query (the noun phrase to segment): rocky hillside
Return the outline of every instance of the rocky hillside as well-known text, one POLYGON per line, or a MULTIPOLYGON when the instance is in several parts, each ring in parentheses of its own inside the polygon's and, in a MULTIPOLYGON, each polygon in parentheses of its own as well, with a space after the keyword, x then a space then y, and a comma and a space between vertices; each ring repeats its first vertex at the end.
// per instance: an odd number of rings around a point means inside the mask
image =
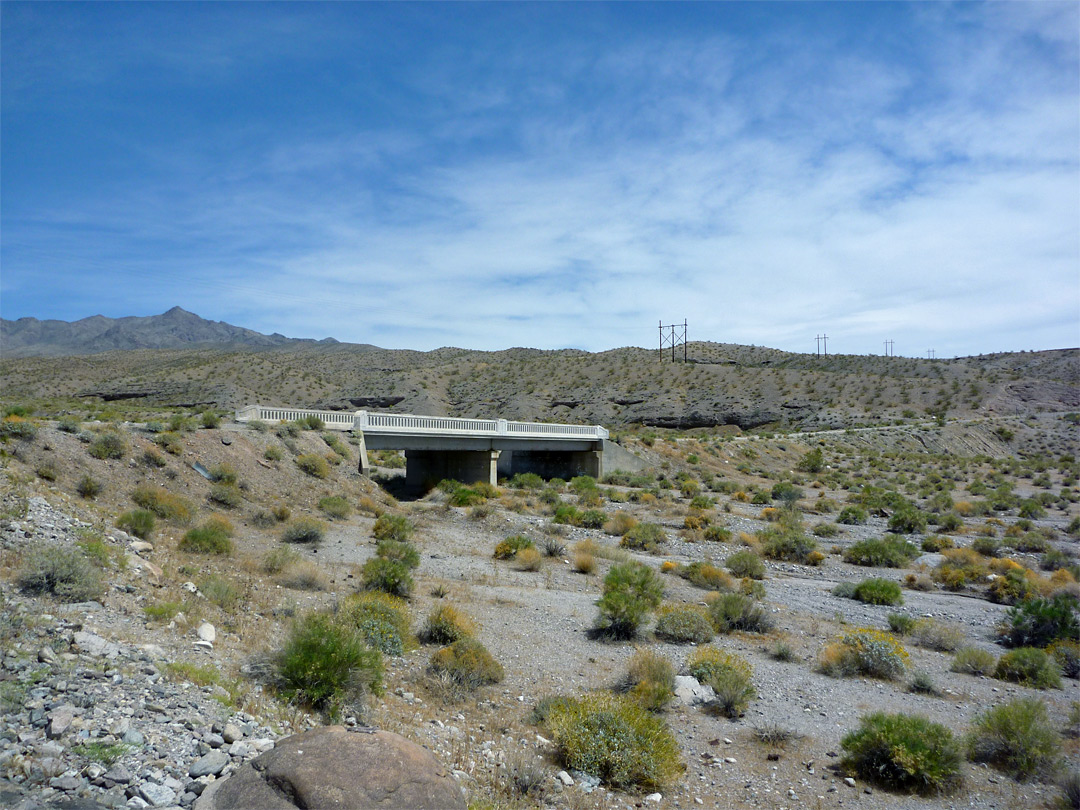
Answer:
POLYGON ((181 407, 233 409, 252 403, 335 409, 360 409, 595 424, 679 428, 727 427, 732 430, 844 428, 897 421, 912 423, 943 412, 951 419, 1080 410, 1080 349, 993 355, 945 360, 849 356, 818 357, 755 347, 706 343, 691 344, 689 364, 660 363, 655 352, 629 347, 598 353, 515 349, 493 352, 441 349, 430 352, 399 351, 344 344, 292 344, 279 346, 116 351, 80 356, 19 358, 6 353, 0 363, 0 383, 5 399, 39 403, 41 412, 91 411, 111 402, 110 412, 145 418, 160 408, 181 407))

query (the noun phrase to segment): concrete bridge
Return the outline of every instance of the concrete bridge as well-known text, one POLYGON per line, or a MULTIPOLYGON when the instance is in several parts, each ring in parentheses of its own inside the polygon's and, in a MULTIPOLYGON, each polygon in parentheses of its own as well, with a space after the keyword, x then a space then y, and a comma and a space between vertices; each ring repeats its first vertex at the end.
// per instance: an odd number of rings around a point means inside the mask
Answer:
POLYGON ((392 449, 405 451, 407 486, 423 490, 446 478, 467 482, 485 481, 496 484, 499 477, 509 477, 517 473, 532 472, 547 478, 557 477, 568 479, 577 475, 589 475, 599 478, 613 470, 637 470, 645 466, 638 458, 609 441, 609 432, 601 426, 519 422, 500 419, 483 419, 382 413, 310 410, 253 405, 238 411, 236 417, 239 423, 257 419, 269 422, 291 421, 313 416, 323 419, 326 429, 352 431, 360 440, 360 471, 364 474, 371 472, 366 450, 392 449))

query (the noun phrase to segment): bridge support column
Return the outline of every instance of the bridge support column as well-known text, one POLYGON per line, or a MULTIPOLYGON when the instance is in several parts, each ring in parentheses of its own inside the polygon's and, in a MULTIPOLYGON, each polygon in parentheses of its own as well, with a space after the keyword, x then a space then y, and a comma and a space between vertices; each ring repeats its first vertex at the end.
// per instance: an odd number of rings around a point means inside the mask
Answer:
POLYGON ((358 453, 358 470, 361 475, 369 476, 371 472, 371 466, 367 455, 365 438, 363 432, 356 432, 356 436, 359 438, 358 453))
POLYGON ((498 462, 501 451, 497 450, 463 451, 442 451, 406 450, 406 484, 408 488, 419 491, 429 489, 443 479, 452 479, 468 484, 480 481, 496 485, 498 480, 498 462))
POLYGON ((602 450, 590 450, 586 451, 571 452, 571 466, 576 470, 580 470, 575 474, 582 475, 588 475, 593 477, 598 481, 602 479, 604 474, 603 463, 603 454, 602 450))

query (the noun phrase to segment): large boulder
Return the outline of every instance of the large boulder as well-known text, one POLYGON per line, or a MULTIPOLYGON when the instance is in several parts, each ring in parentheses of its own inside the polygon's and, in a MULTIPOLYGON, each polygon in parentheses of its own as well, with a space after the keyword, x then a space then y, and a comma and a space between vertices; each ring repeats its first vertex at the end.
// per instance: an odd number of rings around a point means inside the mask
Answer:
POLYGON ((346 810, 450 810, 467 808, 465 799, 454 778, 429 751, 392 732, 367 730, 355 731, 331 725, 281 739, 273 749, 248 762, 228 778, 212 783, 195 804, 195 810, 292 810, 296 808, 310 808, 346 810))

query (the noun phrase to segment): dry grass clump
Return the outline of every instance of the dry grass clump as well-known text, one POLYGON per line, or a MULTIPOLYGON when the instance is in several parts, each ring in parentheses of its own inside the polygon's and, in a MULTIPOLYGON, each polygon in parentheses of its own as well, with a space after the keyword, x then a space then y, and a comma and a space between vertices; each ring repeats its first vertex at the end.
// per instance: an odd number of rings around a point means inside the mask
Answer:
POLYGON ((78 549, 62 546, 42 546, 32 548, 25 557, 17 573, 17 582, 23 591, 33 594, 48 594, 63 602, 80 602, 100 599, 106 591, 106 584, 99 570, 94 567, 85 553, 78 549))
POLYGON ((951 652, 958 650, 963 644, 965 640, 965 633, 957 627, 943 624, 932 619, 921 619, 916 621, 909 632, 909 639, 918 646, 938 651, 951 652))
POLYGON ((722 569, 707 562, 696 561, 685 566, 681 566, 676 570, 679 576, 699 588, 712 591, 729 591, 734 589, 735 582, 732 576, 722 569))
POLYGON ((627 674, 623 684, 624 690, 644 708, 650 711, 661 711, 674 695, 675 668, 670 660, 660 653, 640 647, 629 661, 627 674))
POLYGON ((504 670, 482 643, 473 638, 462 638, 440 649, 433 654, 428 667, 434 675, 447 677, 470 692, 482 686, 500 682, 504 676, 504 670))
POLYGON ((659 638, 676 643, 690 643, 701 644, 710 641, 714 635, 714 629, 707 610, 695 605, 669 604, 661 605, 657 612, 654 633, 659 638))
POLYGON ((618 536, 623 536, 638 525, 638 520, 632 515, 624 511, 617 511, 603 524, 603 531, 609 535, 618 536))
POLYGON ((540 551, 534 547, 531 547, 519 550, 515 556, 515 564, 520 570, 527 571, 538 571, 542 568, 543 557, 540 551))
POLYGON ((191 521, 195 510, 189 501, 162 488, 146 485, 140 485, 133 490, 131 494, 132 501, 142 508, 154 513, 157 517, 181 525, 185 525, 191 521))
POLYGON ((711 711, 730 718, 737 718, 744 713, 749 704, 757 695, 752 683, 753 670, 749 662, 737 655, 711 646, 704 646, 697 649, 687 660, 687 669, 697 680, 712 687, 716 696, 709 706, 711 711))
POLYGON ((294 590, 313 591, 325 591, 329 589, 330 583, 329 576, 318 565, 310 561, 299 561, 290 565, 277 575, 276 582, 283 587, 294 590))
POLYGON ((976 675, 987 676, 992 674, 996 665, 996 658, 991 652, 978 648, 969 646, 960 648, 955 654, 950 669, 954 672, 976 675))
POLYGON ((835 677, 844 677, 859 674, 890 680, 899 679, 905 673, 909 654, 892 634, 871 628, 861 628, 845 634, 840 641, 828 644, 819 655, 818 665, 821 673, 835 677))
POLYGON ((464 638, 473 637, 478 630, 476 622, 470 617, 451 605, 440 605, 429 614, 419 636, 421 640, 426 643, 447 645, 464 638))
POLYGON ((576 552, 573 557, 572 563, 575 571, 582 574, 589 575, 595 572, 597 565, 595 557, 591 554, 583 552, 576 552))

